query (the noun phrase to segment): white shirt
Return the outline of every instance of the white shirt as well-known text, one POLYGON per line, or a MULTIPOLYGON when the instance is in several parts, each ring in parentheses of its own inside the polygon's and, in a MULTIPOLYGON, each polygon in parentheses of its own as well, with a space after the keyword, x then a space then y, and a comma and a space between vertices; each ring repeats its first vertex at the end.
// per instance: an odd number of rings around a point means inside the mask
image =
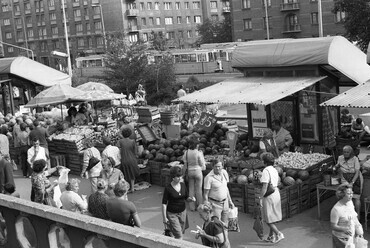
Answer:
POLYGON ((177 92, 177 94, 178 98, 182 97, 186 95, 186 91, 183 89, 179 89, 177 92))
POLYGON ((45 148, 39 146, 39 150, 36 156, 32 162, 31 161, 31 160, 35 154, 35 148, 33 145, 32 147, 28 149, 27 154, 27 161, 31 166, 32 169, 33 163, 34 161, 42 159, 46 161, 47 161, 46 153, 45 152, 45 148))
POLYGON ((103 150, 102 154, 102 158, 107 157, 105 158, 112 157, 115 162, 115 166, 119 165, 121 164, 121 160, 120 149, 116 146, 109 145, 103 150))
POLYGON ((273 187, 277 187, 278 183, 279 177, 277 170, 272 166, 267 166, 262 172, 262 177, 261 175, 260 182, 263 183, 271 183, 273 187), (270 179, 271 177, 271 181, 270 179))

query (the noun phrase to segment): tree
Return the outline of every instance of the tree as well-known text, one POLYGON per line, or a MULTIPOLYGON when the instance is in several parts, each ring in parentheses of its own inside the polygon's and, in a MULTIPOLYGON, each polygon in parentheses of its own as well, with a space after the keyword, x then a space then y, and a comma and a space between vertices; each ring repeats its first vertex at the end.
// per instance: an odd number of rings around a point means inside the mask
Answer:
POLYGON ((358 45, 362 51, 366 52, 370 39, 370 11, 369 0, 336 0, 332 13, 345 12, 345 18, 343 23, 346 31, 345 36, 347 39, 353 42, 357 42, 357 46, 358 45))
POLYGON ((163 51, 167 50, 167 40, 161 31, 156 33, 157 32, 152 31, 150 36, 151 48, 158 51, 163 51))
POLYGON ((215 43, 232 42, 231 19, 230 15, 224 15, 224 17, 222 21, 214 21, 210 19, 206 19, 203 24, 197 25, 197 29, 199 33, 200 37, 197 42, 200 44, 211 43, 215 43))

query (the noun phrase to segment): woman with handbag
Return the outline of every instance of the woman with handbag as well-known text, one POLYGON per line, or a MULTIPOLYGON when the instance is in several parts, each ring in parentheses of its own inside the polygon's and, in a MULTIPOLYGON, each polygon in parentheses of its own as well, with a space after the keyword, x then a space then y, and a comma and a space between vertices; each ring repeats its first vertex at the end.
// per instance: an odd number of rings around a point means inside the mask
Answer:
POLYGON ((94 194, 97 190, 97 180, 100 175, 101 169, 102 171, 102 166, 100 161, 101 157, 100 153, 98 149, 94 147, 95 145, 92 139, 87 138, 85 141, 85 145, 86 149, 84 150, 83 157, 83 164, 81 172, 81 178, 87 178, 90 180, 92 191, 94 194))
POLYGON ((277 243, 285 238, 282 232, 280 232, 276 226, 276 222, 282 221, 281 200, 280 193, 277 187, 278 183, 279 176, 277 170, 273 166, 275 158, 272 153, 262 153, 261 157, 266 167, 263 170, 260 180, 262 187, 260 195, 258 196, 259 202, 262 207, 263 218, 266 223, 270 229, 269 236, 264 240, 267 242, 277 243))
POLYGON ((183 160, 185 165, 185 174, 188 178, 189 197, 195 197, 197 202, 190 202, 189 205, 191 211, 195 211, 198 205, 203 202, 202 192, 203 176, 202 171, 206 169, 205 161, 204 156, 202 152, 198 150, 199 145, 198 141, 194 139, 189 139, 189 149, 185 152, 183 156, 183 160))

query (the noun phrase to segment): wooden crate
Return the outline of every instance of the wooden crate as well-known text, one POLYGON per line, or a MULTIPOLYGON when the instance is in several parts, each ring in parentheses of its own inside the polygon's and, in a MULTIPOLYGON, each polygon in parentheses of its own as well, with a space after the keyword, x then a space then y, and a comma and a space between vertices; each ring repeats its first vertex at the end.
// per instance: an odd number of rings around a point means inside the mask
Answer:
POLYGON ((170 169, 168 168, 164 168, 162 169, 161 170, 160 177, 161 181, 161 185, 162 187, 166 187, 170 182, 171 184, 172 179, 170 177, 170 169))
POLYGON ((160 174, 162 169, 166 167, 167 165, 166 163, 158 162, 151 160, 149 160, 147 165, 150 169, 150 172, 153 173, 160 174))
POLYGON ((300 185, 300 200, 299 198, 300 210, 301 212, 309 208, 310 208, 310 185, 308 183, 304 183, 300 185))
POLYGON ((161 177, 160 173, 155 173, 151 172, 150 177, 150 182, 151 184, 161 186, 161 177))
POLYGON ((245 191, 246 185, 242 184, 232 183, 228 183, 228 187, 230 195, 231 198, 235 206, 238 207, 239 211, 246 212, 245 199, 245 191))
POLYGON ((256 185, 252 184, 247 184, 245 187, 245 198, 244 196, 245 202, 245 212, 248 213, 252 214, 254 213, 255 203, 256 205, 255 196, 255 191, 256 185))

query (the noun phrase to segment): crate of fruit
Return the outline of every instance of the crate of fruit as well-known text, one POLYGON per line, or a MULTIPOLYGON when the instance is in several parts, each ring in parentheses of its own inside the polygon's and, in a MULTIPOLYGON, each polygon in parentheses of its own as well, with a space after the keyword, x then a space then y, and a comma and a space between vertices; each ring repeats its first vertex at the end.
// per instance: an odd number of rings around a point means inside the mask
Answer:
POLYGON ((305 170, 309 172, 314 171, 325 171, 329 166, 333 160, 333 157, 325 154, 317 153, 304 154, 299 152, 287 152, 282 154, 279 158, 275 160, 275 165, 282 167, 286 169, 305 170))

